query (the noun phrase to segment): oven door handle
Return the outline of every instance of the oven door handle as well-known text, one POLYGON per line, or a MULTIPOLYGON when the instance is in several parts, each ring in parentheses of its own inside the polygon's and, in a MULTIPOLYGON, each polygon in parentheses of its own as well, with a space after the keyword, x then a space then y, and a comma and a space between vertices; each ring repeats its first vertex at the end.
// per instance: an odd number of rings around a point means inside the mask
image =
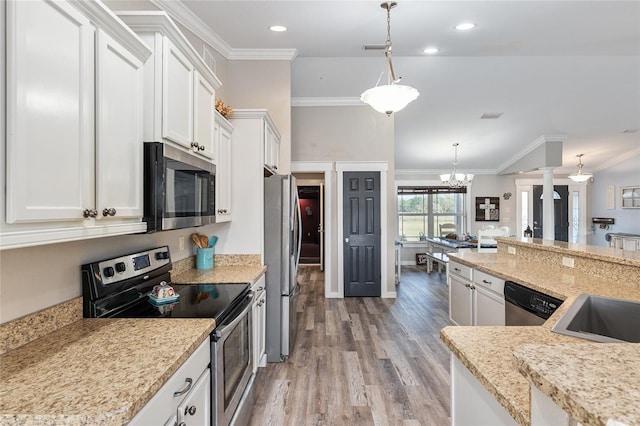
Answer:
POLYGON ((229 323, 220 328, 216 327, 215 331, 215 335, 218 340, 226 338, 230 334, 233 329, 246 315, 251 308, 252 310, 253 292, 250 292, 247 296, 243 304, 246 305, 238 315, 229 323))

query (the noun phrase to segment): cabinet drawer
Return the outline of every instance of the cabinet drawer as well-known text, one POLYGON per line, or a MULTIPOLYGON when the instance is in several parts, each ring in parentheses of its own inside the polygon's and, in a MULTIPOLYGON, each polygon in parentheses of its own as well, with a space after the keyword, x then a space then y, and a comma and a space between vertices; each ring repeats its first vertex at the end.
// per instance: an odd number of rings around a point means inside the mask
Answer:
POLYGON ((251 289, 254 293, 254 297, 258 297, 266 288, 265 283, 265 275, 263 274, 251 287, 251 289))
POLYGON ((450 260, 449 264, 448 273, 459 276, 467 280, 471 281, 473 277, 473 268, 450 260))
POLYGON ((162 425, 170 418, 177 413, 177 408, 187 395, 188 391, 174 397, 174 393, 183 391, 189 387, 189 389, 194 387, 198 379, 209 365, 210 359, 210 342, 208 337, 150 400, 136 415, 128 425, 129 426, 139 425, 144 426, 152 424, 162 425))
POLYGON ((504 284, 505 280, 496 277, 481 271, 475 270, 473 279, 474 285, 481 286, 499 294, 502 295, 504 291, 504 284))

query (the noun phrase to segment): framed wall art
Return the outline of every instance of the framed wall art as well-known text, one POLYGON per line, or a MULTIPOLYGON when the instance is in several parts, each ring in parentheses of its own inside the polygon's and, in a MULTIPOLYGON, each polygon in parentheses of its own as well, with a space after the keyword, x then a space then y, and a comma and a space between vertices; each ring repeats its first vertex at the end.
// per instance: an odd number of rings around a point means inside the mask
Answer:
POLYGON ((499 205, 500 197, 476 197, 475 200, 476 221, 490 221, 499 222, 499 205))
POLYGON ((621 208, 640 208, 640 185, 635 186, 625 186, 621 187, 621 208))

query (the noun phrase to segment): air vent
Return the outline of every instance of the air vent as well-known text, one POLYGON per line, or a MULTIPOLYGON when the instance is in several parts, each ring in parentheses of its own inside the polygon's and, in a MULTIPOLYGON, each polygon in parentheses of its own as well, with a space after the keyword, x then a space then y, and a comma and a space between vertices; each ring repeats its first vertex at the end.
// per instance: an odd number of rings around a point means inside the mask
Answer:
POLYGON ((626 129, 622 132, 625 133, 636 133, 640 130, 638 129, 626 129))
POLYGON ((362 48, 366 51, 371 50, 384 50, 386 49, 386 45, 382 44, 383 45, 378 44, 376 45, 372 44, 368 45, 364 44, 362 48))
POLYGON ((481 119, 496 119, 500 118, 503 113, 484 113, 481 117, 481 119))

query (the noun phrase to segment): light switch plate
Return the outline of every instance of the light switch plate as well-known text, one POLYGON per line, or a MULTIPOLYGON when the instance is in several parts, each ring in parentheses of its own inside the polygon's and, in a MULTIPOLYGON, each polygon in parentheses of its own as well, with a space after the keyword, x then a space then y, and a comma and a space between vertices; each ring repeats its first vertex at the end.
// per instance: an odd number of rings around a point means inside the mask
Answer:
POLYGON ((508 253, 514 255, 516 254, 516 248, 512 246, 508 246, 508 253))

